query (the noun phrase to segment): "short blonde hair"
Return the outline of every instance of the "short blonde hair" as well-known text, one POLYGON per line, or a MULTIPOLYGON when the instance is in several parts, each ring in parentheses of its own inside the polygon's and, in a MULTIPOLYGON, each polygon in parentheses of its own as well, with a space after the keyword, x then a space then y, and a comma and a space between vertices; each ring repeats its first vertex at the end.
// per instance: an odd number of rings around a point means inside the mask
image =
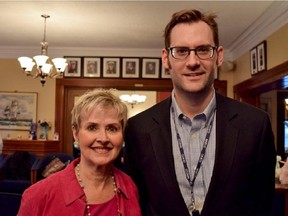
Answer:
POLYGON ((114 89, 92 89, 94 90, 89 90, 81 96, 80 97, 75 104, 71 112, 72 118, 71 120, 72 126, 77 132, 81 126, 81 122, 83 118, 84 114, 90 113, 95 107, 107 108, 110 107, 114 108, 117 111, 119 120, 120 121, 124 131, 126 125, 127 119, 127 108, 126 104, 121 101, 119 97, 115 96, 112 92, 116 90, 114 89))

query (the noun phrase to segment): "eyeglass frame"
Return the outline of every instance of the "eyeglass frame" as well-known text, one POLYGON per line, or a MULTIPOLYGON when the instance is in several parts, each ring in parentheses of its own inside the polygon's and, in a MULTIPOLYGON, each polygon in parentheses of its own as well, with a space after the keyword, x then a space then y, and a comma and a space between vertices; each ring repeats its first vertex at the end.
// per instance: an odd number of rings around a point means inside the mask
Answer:
POLYGON ((200 46, 195 48, 183 47, 170 47, 166 49, 171 52, 171 56, 175 59, 180 60, 184 60, 190 55, 191 51, 194 51, 196 56, 200 59, 203 60, 205 60, 213 58, 215 51, 217 52, 218 47, 217 46, 213 46, 210 45, 206 46, 200 46), (204 48, 202 47, 207 47, 212 48, 212 53, 210 57, 206 58, 201 58, 197 53, 197 49, 202 48, 200 47, 204 48), (188 50, 188 55, 183 58, 176 58, 173 53, 175 52, 171 51, 176 48, 184 48, 188 50))

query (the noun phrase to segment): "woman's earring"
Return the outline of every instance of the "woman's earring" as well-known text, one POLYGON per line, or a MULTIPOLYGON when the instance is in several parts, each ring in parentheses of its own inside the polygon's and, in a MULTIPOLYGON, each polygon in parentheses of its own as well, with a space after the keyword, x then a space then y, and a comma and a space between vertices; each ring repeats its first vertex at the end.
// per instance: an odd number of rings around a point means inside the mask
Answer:
POLYGON ((75 146, 73 147, 79 150, 79 144, 77 140, 75 140, 73 144, 75 146))

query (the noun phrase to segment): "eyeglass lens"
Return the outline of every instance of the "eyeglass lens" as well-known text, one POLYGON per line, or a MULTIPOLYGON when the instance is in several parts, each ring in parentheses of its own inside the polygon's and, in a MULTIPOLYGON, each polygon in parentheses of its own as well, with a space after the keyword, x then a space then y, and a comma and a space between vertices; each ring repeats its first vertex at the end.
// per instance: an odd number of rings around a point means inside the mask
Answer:
POLYGON ((215 51, 216 47, 208 46, 203 46, 192 49, 191 49, 187 47, 174 47, 170 48, 172 56, 176 59, 184 59, 189 55, 191 51, 194 51, 197 56, 201 59, 207 59, 212 58, 214 54, 214 49, 215 51))

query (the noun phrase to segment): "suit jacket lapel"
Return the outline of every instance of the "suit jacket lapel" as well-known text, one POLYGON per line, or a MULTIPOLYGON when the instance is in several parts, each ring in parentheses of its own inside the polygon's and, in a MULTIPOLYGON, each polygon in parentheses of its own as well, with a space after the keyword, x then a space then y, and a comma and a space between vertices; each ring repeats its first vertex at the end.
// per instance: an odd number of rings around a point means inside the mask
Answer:
POLYGON ((221 192, 221 188, 224 186, 229 172, 232 166, 233 159, 235 151, 238 132, 238 128, 234 127, 232 123, 233 120, 237 115, 236 111, 230 108, 228 100, 223 97, 223 96, 216 94, 216 104, 217 108, 216 115, 216 145, 215 162, 212 177, 207 195, 205 201, 202 213, 204 214, 207 213, 208 209, 213 209, 213 205, 215 205, 217 198, 221 192))
MULTIPOLYGON (((172 140, 170 124, 170 113, 171 97, 165 101, 160 105, 162 112, 154 114, 153 118, 155 122, 155 126, 152 130, 151 137, 152 145, 157 162, 159 166, 159 171, 163 178, 164 183, 167 188, 167 190, 170 194, 171 198, 173 198, 174 202, 177 200, 183 200, 182 204, 184 208, 186 207, 180 191, 176 177, 174 163, 172 147, 172 140)), ((177 205, 181 205, 180 201, 177 205)))

